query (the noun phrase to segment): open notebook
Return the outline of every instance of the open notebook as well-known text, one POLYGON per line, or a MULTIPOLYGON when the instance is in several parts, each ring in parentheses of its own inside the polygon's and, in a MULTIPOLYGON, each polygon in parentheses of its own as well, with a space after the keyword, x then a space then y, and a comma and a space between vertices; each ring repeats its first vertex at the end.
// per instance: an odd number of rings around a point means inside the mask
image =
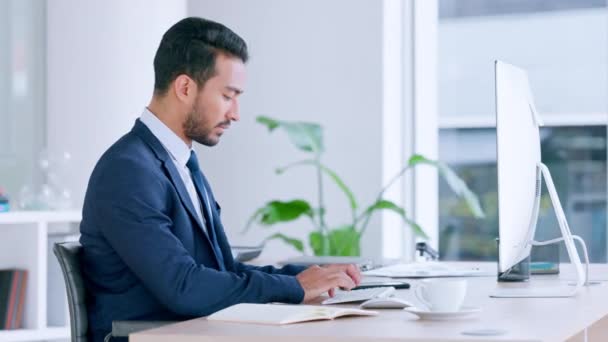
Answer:
POLYGON ((266 304, 237 304, 214 313, 206 318, 211 321, 222 321, 279 325, 310 321, 319 320, 330 320, 338 317, 347 316, 375 316, 379 312, 373 311, 356 309, 306 305, 266 304))

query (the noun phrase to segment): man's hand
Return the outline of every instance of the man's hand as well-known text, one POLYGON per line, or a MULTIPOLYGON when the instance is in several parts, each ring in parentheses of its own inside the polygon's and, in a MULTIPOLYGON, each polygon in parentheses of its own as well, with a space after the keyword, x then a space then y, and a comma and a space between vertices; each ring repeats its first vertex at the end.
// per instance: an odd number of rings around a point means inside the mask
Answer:
POLYGON ((357 266, 350 264, 348 265, 329 265, 325 267, 313 266, 310 267, 296 276, 305 293, 304 302, 316 298, 327 291, 332 298, 336 287, 350 290, 360 283, 361 275, 357 266))

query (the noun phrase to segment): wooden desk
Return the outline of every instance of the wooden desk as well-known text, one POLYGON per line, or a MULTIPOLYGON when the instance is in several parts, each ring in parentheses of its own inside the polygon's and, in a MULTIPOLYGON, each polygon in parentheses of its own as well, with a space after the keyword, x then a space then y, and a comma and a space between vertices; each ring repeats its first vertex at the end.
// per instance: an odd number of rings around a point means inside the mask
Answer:
MULTIPOLYGON (((322 321, 280 326, 218 322, 209 322, 203 317, 134 334, 129 339, 134 342, 187 341, 286 341, 290 342, 305 341, 323 342, 330 341, 566 341, 584 341, 586 333, 589 341, 608 341, 608 282, 585 288, 575 298, 518 298, 514 299, 491 298, 487 295, 498 286, 505 287, 547 286, 574 279, 569 265, 562 265, 562 273, 558 276, 534 276, 530 283, 508 284, 497 284, 495 277, 469 278, 466 304, 482 307, 482 314, 470 319, 443 321, 421 321, 414 315, 401 310, 380 310, 380 315, 375 317, 363 317, 343 318, 333 321, 322 321), (498 329, 507 331, 505 335, 486 337, 465 336, 461 332, 475 329, 498 329)), ((608 265, 598 264, 591 267, 591 279, 608 280, 608 265)), ((411 290, 399 290, 397 295, 416 303, 411 290)), ((493 263, 478 264, 489 269, 497 267, 493 263)), ((413 287, 417 281, 411 280, 413 287)))

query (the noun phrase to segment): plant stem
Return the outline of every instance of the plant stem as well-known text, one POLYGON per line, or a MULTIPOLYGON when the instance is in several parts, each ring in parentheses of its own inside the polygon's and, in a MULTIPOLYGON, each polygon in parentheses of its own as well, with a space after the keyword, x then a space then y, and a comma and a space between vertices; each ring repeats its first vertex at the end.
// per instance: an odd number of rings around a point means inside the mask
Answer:
MULTIPOLYGON (((306 165, 311 165, 315 167, 319 168, 324 172, 330 175, 330 177, 335 177, 331 175, 336 173, 320 162, 320 158, 315 159, 306 159, 294 162, 291 163, 281 168, 277 169, 280 173, 282 173, 293 167, 297 166, 306 165)), ((337 185, 345 192, 345 194, 349 200, 355 197, 346 186, 343 182, 340 186, 340 184, 337 185)), ((356 203, 354 206, 351 201, 351 215, 353 226, 357 220, 356 211, 356 203)), ((336 182, 340 182, 337 179, 336 182)))
POLYGON ((362 235, 366 229, 369 222, 371 218, 373 211, 370 211, 363 214, 366 214, 365 220, 360 230, 359 234, 362 235))
POLYGON ((319 211, 319 227, 321 231, 322 241, 322 251, 323 255, 329 255, 329 233, 325 221, 325 212, 323 190, 323 180, 320 160, 320 156, 318 154, 315 159, 316 161, 315 167, 316 166, 318 181, 318 189, 319 211))
MULTIPOLYGON (((400 178, 404 175, 403 174, 411 167, 407 165, 399 171, 382 189, 377 196, 374 203, 380 201, 385 192, 400 178)), ((359 232, 361 236, 366 229, 368 225, 372 215, 373 211, 364 211, 356 220, 354 224, 355 228, 358 222, 365 216, 365 220, 359 232)))
POLYGON ((286 171, 291 168, 296 166, 308 164, 316 164, 317 162, 316 160, 308 159, 304 159, 299 161, 293 162, 281 168, 280 167, 281 173, 286 171))
POLYGON ((380 200, 382 197, 385 191, 393 185, 393 183, 403 176, 403 174, 411 167, 408 165, 406 166, 400 170, 400 172, 393 177, 389 182, 380 192, 377 197, 377 200, 380 200))

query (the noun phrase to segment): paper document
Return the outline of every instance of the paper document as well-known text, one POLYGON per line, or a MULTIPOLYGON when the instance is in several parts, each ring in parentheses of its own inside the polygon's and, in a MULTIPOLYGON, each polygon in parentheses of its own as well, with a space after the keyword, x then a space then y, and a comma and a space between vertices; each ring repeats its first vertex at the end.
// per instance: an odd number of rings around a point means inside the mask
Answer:
POLYGON ((398 278, 420 278, 443 277, 464 277, 487 276, 495 276, 497 272, 492 272, 482 271, 478 268, 450 266, 437 262, 420 262, 416 263, 398 264, 384 267, 363 272, 365 276, 372 276, 398 278))
POLYGON ((279 325, 318 320, 330 320, 338 317, 347 316, 374 316, 379 313, 374 311, 346 308, 306 305, 266 304, 237 304, 216 312, 206 318, 211 321, 225 321, 234 322, 279 325))

